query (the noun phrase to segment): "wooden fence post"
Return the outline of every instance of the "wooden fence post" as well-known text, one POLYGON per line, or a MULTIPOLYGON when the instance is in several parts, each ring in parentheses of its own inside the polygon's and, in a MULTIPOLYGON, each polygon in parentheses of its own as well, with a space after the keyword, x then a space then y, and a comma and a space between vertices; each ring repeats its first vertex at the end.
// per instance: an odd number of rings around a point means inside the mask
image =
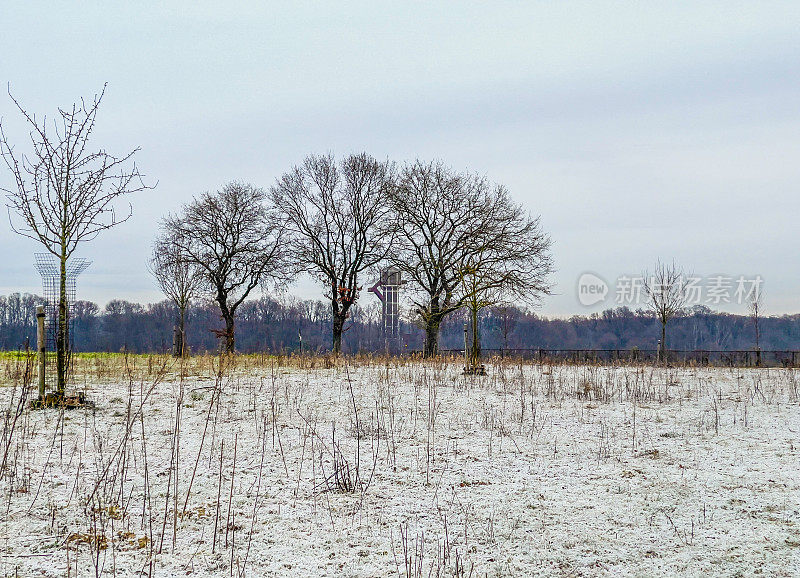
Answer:
POLYGON ((45 357, 46 353, 45 336, 45 314, 43 306, 37 306, 36 310, 37 324, 37 341, 38 363, 38 375, 39 399, 43 400, 45 396, 45 357))

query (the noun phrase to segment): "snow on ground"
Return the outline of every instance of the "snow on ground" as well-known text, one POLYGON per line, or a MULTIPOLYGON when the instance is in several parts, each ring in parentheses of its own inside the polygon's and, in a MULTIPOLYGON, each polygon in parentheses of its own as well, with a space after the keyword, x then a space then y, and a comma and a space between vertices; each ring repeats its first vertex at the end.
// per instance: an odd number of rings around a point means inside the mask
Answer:
MULTIPOLYGON (((457 364, 346 362, 330 369, 315 367, 280 366, 231 370, 227 376, 202 375, 110 381, 97 379, 86 387, 96 409, 22 411, 8 440, 15 411, 5 416, 0 451, 6 453, 0 516, 0 576, 90 576, 94 575, 207 576, 800 576, 800 373, 790 369, 655 369, 651 367, 583 367, 506 364, 490 366, 488 377, 463 376, 457 364)), ((0 387, 0 407, 10 408, 16 389, 0 387)))

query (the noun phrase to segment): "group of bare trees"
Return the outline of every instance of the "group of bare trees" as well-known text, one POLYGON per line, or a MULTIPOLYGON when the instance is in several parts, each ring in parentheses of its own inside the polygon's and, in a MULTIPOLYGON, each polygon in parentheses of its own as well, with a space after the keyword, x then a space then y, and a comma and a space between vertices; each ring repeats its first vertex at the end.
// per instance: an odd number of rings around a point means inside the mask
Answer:
MULTIPOLYGON (((215 193, 203 193, 164 220, 153 247, 149 268, 179 312, 180 345, 185 343, 184 319, 191 300, 203 294, 215 300, 225 327, 216 331, 228 353, 235 350, 235 312, 257 287, 282 287, 303 271, 318 279, 331 308, 333 350, 339 353, 348 315, 366 277, 391 264, 405 277, 412 316, 425 329, 425 355, 436 355, 442 319, 460 309, 468 310, 472 328, 471 358, 476 361, 479 353, 478 316, 484 307, 534 302, 550 291, 551 242, 538 221, 512 200, 507 190, 478 175, 455 171, 439 162, 411 161, 400 168, 361 152, 337 161, 332 155, 310 156, 277 179, 269 191, 245 183, 231 182, 215 193)), ((5 189, 13 230, 42 244, 55 257, 60 273, 56 323, 58 393, 63 395, 67 371, 69 311, 66 293, 68 262, 80 244, 131 217, 130 203, 117 207, 123 196, 148 188, 133 160, 138 148, 118 156, 88 146, 105 89, 93 98, 60 110, 51 123, 29 112, 8 92, 29 127, 30 147, 27 153, 16 152, 0 124, 0 153, 13 178, 14 188, 5 189)), ((646 274, 644 287, 651 309, 661 323, 660 359, 665 359, 668 322, 686 308, 686 275, 677 265, 658 262, 652 274, 646 274)), ((761 292, 750 303, 758 351, 761 292)))
POLYGON ((376 275, 381 267, 392 265, 402 271, 409 283, 412 311, 426 330, 425 354, 437 354, 439 328, 444 316, 466 306, 473 312, 473 350, 478 355, 477 316, 482 308, 504 302, 533 301, 550 290, 546 276, 551 272, 550 241, 538 221, 513 202, 505 189, 481 177, 453 171, 442 164, 416 161, 397 170, 393 164, 360 152, 337 161, 332 155, 310 156, 280 177, 268 193, 249 185, 229 184, 216 194, 205 194, 162 222, 162 232, 156 240, 151 267, 165 292, 180 307, 188 294, 175 290, 176 273, 206 280, 190 288, 210 293, 216 299, 225 323, 226 350, 234 351, 234 310, 255 287, 268 281, 279 286, 304 271, 320 281, 332 315, 332 349, 339 353, 349 311, 358 298, 366 275, 376 275), (165 259, 174 263, 163 267, 165 259))
MULTIPOLYGON (((245 183, 231 182, 215 193, 204 193, 164 219, 153 245, 149 268, 179 312, 179 330, 184 344, 184 317, 192 299, 205 294, 217 303, 225 327, 217 331, 227 352, 235 351, 235 311, 255 289, 267 286, 283 287, 302 271, 320 280, 331 309, 333 350, 339 352, 347 318, 366 277, 391 264, 400 270, 408 282, 412 312, 426 331, 425 354, 437 354, 440 323, 448 314, 466 306, 473 314, 473 354, 478 352, 477 317, 482 308, 499 303, 533 301, 550 290, 546 278, 552 270, 549 239, 536 219, 512 201, 506 190, 482 177, 452 170, 441 163, 414 161, 400 168, 362 152, 337 160, 331 155, 311 156, 278 178, 269 191, 245 183)), ((88 146, 104 91, 91 100, 60 111, 52 126, 30 114, 14 100, 30 127, 32 152, 18 155, 0 127, 0 152, 15 179, 15 188, 6 190, 11 212, 18 217, 15 230, 42 243, 58 260, 61 272, 58 323, 58 355, 59 391, 63 391, 66 368, 68 309, 66 290, 67 263, 79 244, 126 220, 131 214, 129 203, 121 213, 114 209, 121 197, 148 187, 132 159, 138 149, 118 157, 88 146)))

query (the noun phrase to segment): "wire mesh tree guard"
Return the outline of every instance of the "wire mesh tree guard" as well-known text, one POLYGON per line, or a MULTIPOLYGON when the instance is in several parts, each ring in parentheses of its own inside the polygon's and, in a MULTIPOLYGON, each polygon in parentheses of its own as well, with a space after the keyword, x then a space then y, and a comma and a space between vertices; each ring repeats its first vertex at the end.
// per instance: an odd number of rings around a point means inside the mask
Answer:
MULTIPOLYGON (((61 277, 60 264, 56 258, 47 253, 36 253, 35 258, 35 266, 41 276, 42 281, 45 315, 46 346, 45 361, 45 379, 46 389, 52 392, 58 389, 57 358, 57 351, 59 331, 59 304, 61 297, 60 281, 61 277)), ((64 374, 65 378, 65 385, 72 380, 72 351, 73 347, 72 328, 72 311, 76 296, 76 279, 92 262, 80 257, 66 262, 65 281, 65 296, 66 300, 64 320, 65 366, 64 374)))

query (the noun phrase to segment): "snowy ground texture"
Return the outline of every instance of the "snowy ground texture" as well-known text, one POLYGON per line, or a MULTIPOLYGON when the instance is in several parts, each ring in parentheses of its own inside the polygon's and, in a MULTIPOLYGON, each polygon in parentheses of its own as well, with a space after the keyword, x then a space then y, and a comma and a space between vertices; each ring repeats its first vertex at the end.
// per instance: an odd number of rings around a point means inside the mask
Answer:
POLYGON ((176 367, 132 371, 129 378, 82 378, 95 409, 17 411, 20 389, 9 385, 0 388, 3 412, 0 532, 0 576, 426 576, 800 576, 800 372, 789 369, 757 369, 539 366, 508 363, 489 366, 487 377, 462 376, 460 365, 416 362, 339 361, 335 366, 320 359, 232 368, 216 376, 210 367, 180 379, 176 367))

